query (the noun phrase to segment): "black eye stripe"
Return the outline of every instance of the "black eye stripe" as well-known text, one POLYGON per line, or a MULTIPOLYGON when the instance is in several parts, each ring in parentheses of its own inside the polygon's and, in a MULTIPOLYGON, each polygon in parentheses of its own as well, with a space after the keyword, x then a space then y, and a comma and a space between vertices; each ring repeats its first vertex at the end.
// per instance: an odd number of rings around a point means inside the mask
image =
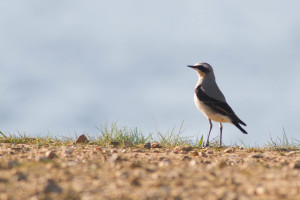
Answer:
POLYGON ((208 73, 209 71, 210 70, 205 67, 201 65, 197 66, 196 68, 205 73, 208 73))

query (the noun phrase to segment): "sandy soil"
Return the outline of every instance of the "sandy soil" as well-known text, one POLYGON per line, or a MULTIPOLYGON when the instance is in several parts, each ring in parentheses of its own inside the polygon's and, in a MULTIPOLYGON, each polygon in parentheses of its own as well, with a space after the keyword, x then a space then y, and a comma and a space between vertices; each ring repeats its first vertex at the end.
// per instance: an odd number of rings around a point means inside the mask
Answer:
POLYGON ((22 144, 10 144, 0 143, 0 199, 29 199, 33 200, 42 199, 136 199, 140 200, 147 199, 172 199, 176 200, 185 199, 235 199, 239 200, 256 199, 300 199, 300 151, 276 151, 257 149, 246 149, 230 148, 218 150, 214 149, 193 149, 189 147, 177 147, 173 149, 157 148, 146 149, 142 148, 116 148, 110 147, 106 148, 90 145, 54 146, 42 146, 22 144))

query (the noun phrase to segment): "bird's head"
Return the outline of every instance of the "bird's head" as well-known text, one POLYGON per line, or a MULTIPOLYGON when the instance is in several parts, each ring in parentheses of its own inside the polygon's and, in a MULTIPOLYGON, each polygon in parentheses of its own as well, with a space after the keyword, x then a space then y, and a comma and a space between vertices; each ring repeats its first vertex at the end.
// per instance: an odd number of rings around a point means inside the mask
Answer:
POLYGON ((187 65, 187 67, 193 68, 193 69, 197 71, 197 72, 200 77, 204 77, 209 74, 212 73, 213 73, 213 68, 207 63, 206 63, 201 62, 197 63, 193 65, 187 65))

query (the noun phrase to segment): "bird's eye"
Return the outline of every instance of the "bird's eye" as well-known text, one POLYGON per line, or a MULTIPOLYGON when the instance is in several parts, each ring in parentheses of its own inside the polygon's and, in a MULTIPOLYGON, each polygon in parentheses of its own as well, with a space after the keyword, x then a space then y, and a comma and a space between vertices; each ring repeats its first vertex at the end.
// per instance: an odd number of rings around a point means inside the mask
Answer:
POLYGON ((197 67, 199 68, 198 69, 204 73, 206 73, 206 75, 209 71, 210 70, 205 67, 201 65, 197 67))

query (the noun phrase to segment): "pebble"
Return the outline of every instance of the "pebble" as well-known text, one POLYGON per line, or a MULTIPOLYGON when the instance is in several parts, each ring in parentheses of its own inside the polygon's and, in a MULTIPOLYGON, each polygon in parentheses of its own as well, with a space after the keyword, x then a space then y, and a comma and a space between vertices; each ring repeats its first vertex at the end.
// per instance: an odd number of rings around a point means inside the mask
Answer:
POLYGON ((120 156, 117 154, 113 154, 110 159, 111 164, 115 165, 116 163, 121 161, 121 156, 120 156))
POLYGON ((265 188, 261 186, 260 186, 256 188, 255 191, 256 194, 261 195, 265 194, 265 188))
POLYGON ((263 155, 259 154, 252 154, 254 155, 250 155, 250 157, 255 158, 263 158, 263 155))
POLYGON ((161 148, 160 144, 158 142, 154 142, 151 144, 151 148, 161 148))
POLYGON ((151 144, 152 143, 148 142, 144 144, 144 148, 150 149, 151 148, 151 144))
POLYGON ((189 153, 193 156, 198 156, 199 154, 197 150, 194 150, 189 153))
POLYGON ((189 164, 189 166, 193 167, 198 165, 198 162, 195 160, 191 160, 189 164))
POLYGON ((72 154, 72 150, 70 149, 66 149, 65 152, 67 154, 72 154))
POLYGON ((47 153, 46 151, 46 157, 49 159, 53 159, 59 157, 55 154, 56 153, 52 151, 48 151, 47 153))
POLYGON ((43 157, 39 158, 39 161, 42 162, 46 162, 50 160, 50 159, 46 157, 43 157))
POLYGON ((126 179, 128 179, 130 174, 129 173, 128 171, 117 171, 115 175, 118 177, 126 179))
POLYGON ((134 144, 130 141, 124 141, 123 143, 125 147, 132 147, 133 145, 134 144))
POLYGON ((213 154, 213 151, 211 150, 209 150, 205 153, 209 154, 213 154))
POLYGON ((135 161, 130 164, 130 168, 134 169, 135 168, 141 168, 141 166, 142 166, 140 161, 135 161))
POLYGON ((116 141, 111 141, 109 144, 113 146, 114 147, 120 146, 119 145, 120 143, 116 141))
POLYGON ((146 152, 142 149, 136 149, 134 150, 132 151, 134 152, 138 152, 139 153, 146 152))
POLYGON ((208 157, 206 153, 202 151, 201 150, 199 156, 202 157, 206 157, 204 158, 208 157))
POLYGON ((285 154, 285 155, 289 156, 296 155, 298 153, 300 153, 300 151, 292 151, 285 154))
POLYGON ((111 153, 118 153, 118 150, 116 149, 111 149, 111 153))
POLYGON ((229 148, 223 151, 225 153, 231 153, 235 152, 235 149, 233 148, 229 148))
POLYGON ((188 152, 194 149, 193 148, 192 146, 178 146, 174 148, 175 149, 173 150, 178 152, 179 151, 188 152))
POLYGON ((83 134, 79 136, 75 143, 77 144, 82 143, 88 143, 89 141, 85 135, 83 134))
POLYGON ((141 186, 141 184, 139 180, 139 178, 135 177, 131 179, 130 180, 130 184, 134 186, 141 186))
POLYGON ((191 160, 192 159, 188 156, 184 156, 182 159, 183 161, 187 160, 191 160))
POLYGON ((12 160, 14 161, 9 161, 8 163, 8 167, 11 168, 12 168, 16 167, 20 165, 18 161, 16 161, 12 160))
POLYGON ((167 159, 165 159, 159 162, 159 167, 166 167, 170 165, 171 164, 171 160, 167 159))
POLYGON ((47 193, 62 193, 62 188, 57 184, 56 184, 54 180, 50 179, 47 181, 46 187, 45 185, 44 191, 47 193))
POLYGON ((13 177, 13 179, 14 179, 18 181, 24 181, 22 180, 26 181, 27 179, 27 177, 24 173, 20 172, 16 172, 13 177))
POLYGON ((156 149, 151 152, 153 153, 160 153, 160 151, 156 149))
POLYGON ((290 168, 296 169, 300 169, 300 161, 297 161, 289 164, 290 168))
POLYGON ((224 160, 219 162, 218 162, 217 166, 220 168, 223 168, 227 166, 226 160, 225 162, 224 160))

